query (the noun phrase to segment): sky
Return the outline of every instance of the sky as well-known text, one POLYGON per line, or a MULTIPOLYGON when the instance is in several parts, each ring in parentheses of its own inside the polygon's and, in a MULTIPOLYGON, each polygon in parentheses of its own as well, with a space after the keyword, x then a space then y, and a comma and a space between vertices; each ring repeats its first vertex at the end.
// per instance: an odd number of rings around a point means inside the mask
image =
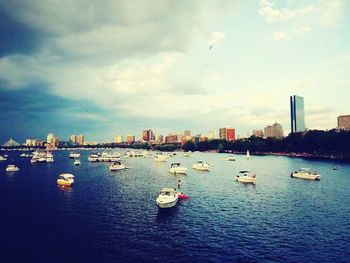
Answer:
POLYGON ((151 128, 158 134, 166 135, 171 132, 181 133, 188 128, 195 134, 204 133, 227 126, 234 127, 241 137, 251 134, 253 129, 261 129, 276 122, 282 124, 286 136, 290 131, 289 96, 295 94, 305 97, 305 121, 308 129, 330 129, 336 127, 336 116, 350 113, 350 15, 350 1, 344 0, 274 1, 270 0, 250 1, 199 1, 195 0, 179 1, 146 0, 142 1, 118 1, 106 0, 98 1, 38 0, 34 1, 0 0, 0 144, 11 137, 20 142, 28 138, 45 138, 50 131, 65 141, 73 134, 84 134, 87 141, 113 141, 116 134, 133 134, 139 137, 142 130, 151 128))

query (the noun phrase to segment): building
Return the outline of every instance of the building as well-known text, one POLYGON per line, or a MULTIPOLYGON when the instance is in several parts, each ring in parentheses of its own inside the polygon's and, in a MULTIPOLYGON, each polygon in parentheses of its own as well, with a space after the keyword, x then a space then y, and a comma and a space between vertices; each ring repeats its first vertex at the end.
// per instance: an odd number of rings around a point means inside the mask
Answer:
POLYGON ((234 141, 235 139, 235 130, 234 128, 230 128, 226 127, 227 128, 220 128, 219 131, 219 138, 225 140, 230 141, 234 141))
POLYGON ((283 138, 283 130, 282 126, 278 123, 274 123, 273 125, 265 127, 264 130, 265 138, 283 138))
POLYGON ((146 130, 144 130, 142 131, 142 135, 141 137, 142 141, 146 141, 146 142, 150 141, 154 141, 155 139, 155 137, 153 131, 150 129, 146 130))
POLYGON ((49 143, 53 145, 54 145, 56 137, 55 136, 53 133, 49 133, 47 136, 47 143, 49 143))
POLYGON ((306 130, 305 126, 305 122, 304 103, 304 98, 300 96, 294 95, 290 97, 290 103, 291 123, 291 131, 292 133, 297 132, 303 132, 306 130))
POLYGON ((188 129, 187 128, 184 132, 184 137, 187 138, 189 137, 190 139, 191 135, 191 131, 188 129))
POLYGON ((343 130, 350 130, 350 115, 342 115, 337 117, 337 122, 338 124, 337 128, 343 130))
POLYGON ((264 132, 261 130, 253 130, 253 131, 252 135, 256 137, 264 137, 264 132))
POLYGON ((209 131, 208 135, 208 139, 210 140, 217 139, 217 132, 214 130, 210 131, 209 131))
POLYGON ((169 135, 165 137, 165 143, 170 144, 177 143, 178 141, 178 135, 176 134, 169 134, 169 135))
POLYGON ((72 144, 77 144, 78 142, 78 136, 76 135, 71 135, 70 140, 72 144))
POLYGON ((123 142, 123 137, 120 135, 116 135, 115 138, 115 143, 118 144, 123 142))
POLYGON ((127 135, 127 143, 129 143, 130 144, 135 142, 135 136, 133 135, 127 135))
POLYGON ((77 138, 77 142, 79 145, 83 145, 84 143, 84 135, 78 135, 77 138))

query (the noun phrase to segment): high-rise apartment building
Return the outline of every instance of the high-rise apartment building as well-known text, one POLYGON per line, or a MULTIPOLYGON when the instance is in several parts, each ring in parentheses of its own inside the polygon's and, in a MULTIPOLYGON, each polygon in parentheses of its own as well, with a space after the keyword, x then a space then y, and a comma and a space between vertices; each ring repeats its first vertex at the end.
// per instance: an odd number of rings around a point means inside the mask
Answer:
POLYGON ((220 128, 219 131, 219 135, 220 139, 226 140, 229 141, 234 141, 235 139, 235 129, 233 128, 229 128, 225 127, 227 128, 220 128))
POLYGON ((291 122, 291 132, 303 132, 306 130, 305 126, 305 122, 304 103, 304 98, 300 96, 294 95, 290 97, 290 102, 291 122))
POLYGON ((49 133, 47 136, 47 143, 49 143, 53 145, 54 145, 56 137, 55 136, 53 133, 49 133))
POLYGON ((343 130, 350 130, 350 115, 340 115, 342 116, 338 116, 337 119, 338 124, 337 128, 343 130))
POLYGON ((130 144, 135 142, 135 136, 133 135, 127 135, 127 143, 129 143, 130 144))
POLYGON ((77 138, 77 142, 79 145, 83 145, 84 143, 84 135, 78 135, 77 138))
POLYGON ((71 135, 70 140, 72 144, 77 144, 78 142, 78 136, 76 135, 71 135))
POLYGON ((184 132, 184 137, 186 138, 190 138, 191 136, 191 131, 188 129, 187 128, 184 132))
POLYGON ((265 127, 264 130, 265 137, 267 138, 271 137, 272 138, 283 138, 283 130, 282 126, 278 123, 274 123, 273 125, 265 127))
POLYGON ((116 135, 115 138, 115 143, 118 143, 116 144, 121 143, 123 142, 123 137, 120 135, 116 135))
POLYGON ((214 130, 210 130, 212 131, 209 131, 208 135, 208 139, 210 140, 217 139, 217 132, 214 130))
POLYGON ((153 131, 150 129, 146 130, 143 130, 142 132, 142 136, 141 136, 142 141, 154 141, 155 139, 155 137, 153 131))

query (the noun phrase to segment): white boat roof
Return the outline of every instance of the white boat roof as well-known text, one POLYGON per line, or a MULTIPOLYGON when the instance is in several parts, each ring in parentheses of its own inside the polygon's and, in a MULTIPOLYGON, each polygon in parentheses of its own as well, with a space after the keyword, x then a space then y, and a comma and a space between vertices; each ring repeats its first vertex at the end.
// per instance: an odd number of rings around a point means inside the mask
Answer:
POLYGON ((74 178, 75 176, 71 174, 67 174, 69 173, 65 174, 60 174, 60 177, 62 177, 66 179, 74 178))
POLYGON ((310 171, 310 168, 300 168, 300 170, 305 171, 310 171))

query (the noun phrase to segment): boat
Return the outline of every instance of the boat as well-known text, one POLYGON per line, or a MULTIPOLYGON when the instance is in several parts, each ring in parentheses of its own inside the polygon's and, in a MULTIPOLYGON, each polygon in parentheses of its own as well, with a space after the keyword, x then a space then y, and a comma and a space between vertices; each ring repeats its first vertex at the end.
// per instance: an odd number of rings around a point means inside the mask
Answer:
POLYGON ((198 161, 191 167, 194 169, 202 171, 209 171, 210 165, 210 164, 205 162, 199 161, 198 161))
POLYGON ((161 208, 169 208, 174 207, 177 203, 179 199, 178 197, 179 195, 175 188, 162 188, 156 200, 156 202, 160 209, 161 208))
POLYGON ((295 172, 291 173, 291 177, 294 178, 304 179, 309 180, 320 180, 321 176, 316 171, 312 172, 311 172, 309 168, 300 168, 300 170, 295 172))
POLYGON ((74 182, 74 175, 70 174, 60 174, 59 179, 57 179, 57 184, 63 186, 71 186, 74 182))
POLYGON ((172 162, 171 167, 169 171, 169 173, 176 174, 186 174, 188 169, 186 167, 182 167, 180 163, 173 163, 172 162))
POLYGON ((99 157, 99 155, 97 154, 92 154, 88 157, 88 161, 91 162, 97 162, 99 157))
POLYGON ((46 162, 54 162, 54 161, 52 153, 48 152, 46 155, 46 162))
POLYGON ((247 160, 250 160, 251 158, 249 150, 247 150, 246 157, 247 160))
POLYGON ((250 171, 244 170, 240 171, 239 172, 239 173, 235 178, 236 181, 241 183, 250 184, 255 184, 256 182, 256 175, 251 175, 250 171))
POLYGON ((109 166, 109 170, 111 171, 115 171, 122 170, 126 169, 126 166, 119 161, 117 161, 113 163, 109 166))
POLYGON ((334 166, 336 167, 333 167, 333 170, 338 170, 338 167, 334 166))
POLYGON ((226 158, 223 160, 230 161, 235 161, 235 158, 232 156, 230 156, 226 158))
POLYGON ((74 158, 79 158, 80 157, 80 153, 71 152, 69 155, 69 158, 73 159, 74 158))
POLYGON ((158 162, 166 162, 169 157, 168 155, 157 155, 155 159, 154 160, 158 162))
POLYGON ((6 161, 7 159, 7 158, 0 155, 0 161, 6 161))
POLYGON ((27 157, 25 153, 23 153, 19 156, 22 157, 27 157))
POLYGON ((46 162, 46 157, 39 157, 37 160, 37 162, 46 162))
POLYGON ((74 165, 78 166, 82 164, 81 163, 80 160, 75 160, 74 163, 74 165))
POLYGON ((184 153, 184 157, 190 157, 190 154, 188 153, 184 153))
POLYGON ((14 165, 8 165, 5 170, 7 171, 5 172, 14 172, 19 171, 19 168, 14 165))

